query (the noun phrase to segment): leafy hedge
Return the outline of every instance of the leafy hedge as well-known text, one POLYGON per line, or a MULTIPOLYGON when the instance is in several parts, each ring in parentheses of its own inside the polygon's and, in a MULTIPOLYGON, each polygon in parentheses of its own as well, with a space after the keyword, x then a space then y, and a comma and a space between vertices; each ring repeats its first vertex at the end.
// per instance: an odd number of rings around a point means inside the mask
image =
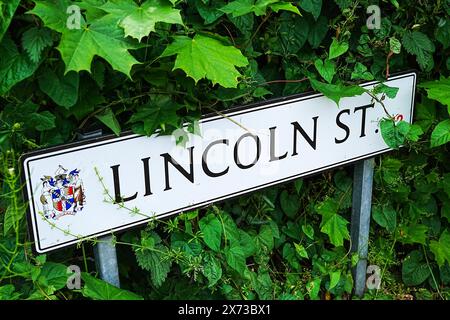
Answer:
MULTIPOLYGON (((80 0, 0 1, 0 184, 0 299, 72 299, 86 297, 96 299, 175 298, 278 299, 350 299, 353 286, 351 268, 358 259, 349 252, 349 226, 351 199, 351 168, 344 168, 269 189, 160 222, 152 222, 143 230, 127 232, 116 237, 123 290, 112 287, 96 277, 91 244, 46 255, 32 256, 24 216, 26 206, 21 197, 18 158, 24 151, 73 141, 78 133, 98 128, 118 134, 125 129, 150 136, 157 129, 168 134, 185 122, 195 123, 202 113, 218 112, 231 106, 312 90, 320 91, 338 104, 341 97, 355 95, 358 82, 376 79, 382 81, 390 74, 413 68, 420 70, 419 89, 416 98, 415 125, 397 124, 388 117, 381 122, 383 137, 394 149, 404 143, 404 149, 377 158, 368 264, 380 266, 382 288, 366 292, 365 299, 447 299, 450 295, 450 159, 448 149, 450 138, 450 1, 402 1, 310 0, 290 1, 268 0, 80 0), (82 290, 66 289, 66 265, 78 265, 84 270, 82 290), (374 16, 366 9, 373 4, 381 6, 380 29, 367 28, 366 21, 374 16)), ((379 88, 384 95, 396 94, 392 88, 379 88)))

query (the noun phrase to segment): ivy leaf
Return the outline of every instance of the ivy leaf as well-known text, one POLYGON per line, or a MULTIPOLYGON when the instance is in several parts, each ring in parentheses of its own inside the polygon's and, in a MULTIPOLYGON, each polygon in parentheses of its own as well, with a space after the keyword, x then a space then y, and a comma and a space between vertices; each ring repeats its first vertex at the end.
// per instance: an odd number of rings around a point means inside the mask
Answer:
POLYGON ((430 241, 430 249, 433 253, 435 255, 436 261, 441 268, 447 260, 448 263, 450 263, 450 232, 446 228, 443 233, 441 235, 439 239, 439 242, 434 240, 430 241))
POLYGON ((312 14, 315 20, 317 20, 321 12, 322 4, 322 0, 301 0, 299 4, 302 9, 312 14))
POLYGON ((34 127, 37 131, 46 131, 52 129, 56 127, 56 123, 55 122, 56 118, 54 114, 53 114, 49 111, 44 111, 40 113, 34 113, 30 115, 28 119, 30 126, 34 127))
POLYGON ((219 10, 227 14, 231 14, 234 18, 245 15, 253 12, 257 16, 261 16, 266 14, 267 8, 271 7, 270 8, 276 12, 283 10, 293 12, 300 15, 299 9, 292 4, 293 3, 279 1, 279 0, 237 0, 230 2, 219 10))
POLYGON ((419 84, 418 86, 425 89, 428 95, 428 98, 435 100, 444 105, 448 106, 448 112, 450 115, 450 77, 444 78, 442 76, 440 80, 430 81, 419 84))
POLYGON ((20 0, 7 0, 5 4, 3 1, 0 1, 0 41, 1 43, 3 37, 9 26, 16 10, 19 6, 20 0))
POLYGON ((322 224, 321 231, 326 234, 327 234, 329 238, 331 243, 337 247, 342 246, 344 239, 349 239, 349 233, 347 227, 348 221, 338 214, 336 213, 330 217, 322 224))
POLYGON ((0 44, 1 59, 0 60, 0 95, 4 95, 6 93, 16 84, 29 77, 37 70, 39 63, 31 61, 27 54, 19 52, 16 45, 9 36, 5 36, 0 44))
POLYGON ((329 83, 331 83, 333 78, 336 73, 335 66, 333 62, 326 58, 324 62, 320 59, 316 59, 314 63, 315 66, 320 75, 329 83))
POLYGON ((438 41, 442 43, 442 44, 445 50, 446 49, 450 46, 450 19, 446 19, 448 20, 443 20, 439 23, 439 27, 437 28, 435 32, 435 36, 438 41))
POLYGON ((323 83, 314 79, 310 79, 311 84, 314 90, 319 91, 327 97, 335 102, 337 106, 339 106, 339 102, 341 98, 348 97, 357 96, 362 94, 366 92, 366 89, 356 85, 346 86, 339 84, 336 85, 332 84, 323 83))
POLYGON ((278 40, 283 51, 284 52, 290 54, 296 54, 305 44, 308 38, 310 27, 306 19, 301 19, 292 15, 287 13, 283 13, 279 18, 280 24, 278 30, 279 37, 278 40))
POLYGON ((168 249, 165 245, 158 244, 153 247, 155 248, 143 249, 139 249, 135 250, 136 259, 140 267, 145 270, 150 271, 152 283, 157 287, 159 287, 163 284, 166 279, 168 274, 170 271, 172 262, 164 255, 168 253, 168 249))
POLYGON ((22 46, 28 54, 31 61, 37 63, 40 59, 42 51, 47 47, 51 46, 53 43, 52 36, 50 30, 46 28, 33 27, 23 33, 22 38, 22 46))
POLYGON ((243 275, 245 270, 247 269, 246 265, 246 261, 245 257, 244 252, 241 246, 237 244, 233 244, 230 246, 225 248, 225 254, 226 260, 229 266, 240 274, 243 275))
POLYGON ((335 38, 334 37, 331 45, 329 49, 329 59, 331 60, 340 56, 349 50, 349 46, 348 42, 343 41, 341 42, 339 41, 335 38))
POLYGON ((159 128, 165 129, 167 124, 177 128, 180 119, 175 112, 184 106, 176 103, 169 99, 170 100, 156 101, 157 102, 151 101, 144 105, 137 108, 137 109, 128 122, 138 124, 133 127, 137 133, 144 134, 149 136, 155 132, 159 128))
POLYGON ((220 251, 222 232, 222 225, 218 218, 213 214, 209 214, 202 218, 199 222, 199 227, 203 234, 203 238, 207 246, 216 252, 220 251))
POLYGON ((84 287, 82 288, 82 292, 83 296, 96 300, 142 300, 142 297, 132 292, 122 289, 116 287, 102 280, 96 278, 88 274, 83 272, 82 274, 82 278, 84 282, 84 287))
POLYGON ((420 244, 425 244, 427 238, 426 234, 428 231, 428 227, 424 225, 420 224, 410 224, 412 225, 402 227, 400 230, 400 235, 399 239, 402 243, 407 244, 419 243, 420 244))
POLYGON ((197 82, 202 78, 206 78, 210 80, 215 84, 217 83, 226 88, 236 88, 238 83, 238 77, 241 75, 236 68, 248 65, 248 60, 238 49, 232 46, 223 45, 220 41, 197 33, 193 39, 185 36, 175 36, 175 41, 166 48, 160 57, 172 56, 176 54, 177 56, 173 70, 178 69, 182 69, 186 74, 197 82))
POLYGON ((402 267, 402 278, 404 283, 408 286, 415 286, 419 285, 425 281, 430 275, 430 271, 427 264, 423 260, 423 255, 420 251, 414 250, 404 259, 402 267))
POLYGON ((104 111, 99 114, 98 113, 95 117, 98 119, 109 128, 118 136, 119 136, 121 132, 121 128, 119 123, 114 113, 111 108, 106 108, 104 111))
POLYGON ((173 8, 173 4, 165 0, 148 0, 138 6, 133 0, 110 0, 100 8, 119 19, 119 26, 123 28, 126 36, 130 36, 139 40, 139 43, 142 38, 150 34, 150 32, 155 31, 155 26, 157 22, 163 22, 171 24, 183 24, 182 19, 180 14, 180 10, 173 8))
POLYGON ((272 250, 274 246, 274 239, 271 227, 268 225, 262 225, 259 232, 258 236, 256 237, 256 241, 264 246, 270 250, 272 250))
POLYGON ((450 119, 446 119, 448 120, 441 121, 434 129, 431 135, 431 147, 437 147, 445 144, 449 142, 450 140, 450 119))
POLYGON ((13 229, 17 226, 18 226, 20 221, 23 217, 25 215, 26 209, 24 206, 20 207, 15 210, 13 206, 9 206, 4 214, 3 223, 3 233, 5 237, 6 237, 9 231, 9 230, 13 229))
POLYGON ((372 216, 375 221, 381 226, 387 229, 390 233, 394 232, 397 224, 397 214, 395 210, 391 207, 381 206, 376 206, 373 210, 373 214, 372 216))
POLYGON ((433 43, 428 37, 427 35, 419 31, 406 31, 402 39, 402 43, 407 52, 416 56, 417 61, 419 65, 423 70, 428 71, 433 67, 434 63, 432 54, 435 50, 435 47, 433 43))

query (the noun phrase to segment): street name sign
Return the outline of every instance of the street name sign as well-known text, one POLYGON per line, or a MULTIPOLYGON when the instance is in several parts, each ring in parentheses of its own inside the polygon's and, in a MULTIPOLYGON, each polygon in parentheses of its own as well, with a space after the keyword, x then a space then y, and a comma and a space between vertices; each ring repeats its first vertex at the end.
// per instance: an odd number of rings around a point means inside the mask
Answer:
MULTIPOLYGON (((22 157, 22 166, 27 198, 29 202, 29 225, 37 253, 42 253, 65 247, 89 238, 97 237, 144 224, 153 219, 166 217, 270 186, 378 155, 390 150, 382 138, 378 122, 386 116, 381 105, 368 94, 341 99, 339 106, 321 94, 311 93, 230 109, 222 115, 208 115, 199 121, 199 133, 190 135, 185 146, 176 145, 174 136, 145 136, 126 134, 119 137, 105 137, 28 153, 22 157)), ((394 99, 385 98, 384 104, 391 115, 408 122, 412 121, 416 80, 416 74, 412 72, 391 77, 385 84, 400 89, 394 99)), ((367 89, 373 88, 378 82, 369 82, 361 85, 367 89)))

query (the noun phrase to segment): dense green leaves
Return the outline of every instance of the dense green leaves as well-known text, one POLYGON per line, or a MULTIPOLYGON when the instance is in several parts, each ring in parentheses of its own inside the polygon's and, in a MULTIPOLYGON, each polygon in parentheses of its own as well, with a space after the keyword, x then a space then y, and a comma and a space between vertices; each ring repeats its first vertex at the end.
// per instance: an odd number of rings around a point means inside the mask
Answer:
POLYGON ((225 6, 219 9, 225 13, 230 14, 234 17, 239 17, 250 13, 254 13, 257 16, 265 15, 268 8, 270 8, 276 12, 280 10, 284 10, 293 12, 299 14, 298 8, 289 2, 285 2, 277 0, 235 0, 230 2, 225 6))
POLYGON ((0 43, 4 35, 7 30, 16 10, 20 3, 20 0, 9 0, 5 2, 0 2, 0 43))

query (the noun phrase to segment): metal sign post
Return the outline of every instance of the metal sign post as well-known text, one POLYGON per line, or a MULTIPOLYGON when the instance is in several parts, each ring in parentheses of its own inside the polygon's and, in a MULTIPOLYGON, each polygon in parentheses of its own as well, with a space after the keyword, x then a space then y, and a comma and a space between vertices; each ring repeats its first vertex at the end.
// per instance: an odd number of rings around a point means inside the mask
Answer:
MULTIPOLYGON (((106 235, 98 238, 99 242, 94 245, 94 253, 97 269, 99 273, 101 278, 105 281, 117 287, 120 287, 120 283, 119 276, 117 255, 115 246, 113 242, 113 237, 110 235, 106 235)), ((102 130, 98 130, 84 134, 78 133, 78 140, 84 140, 93 138, 97 138, 102 136, 102 130)))
POLYGON ((366 277, 369 235, 372 197, 373 176, 374 168, 374 158, 373 158, 356 163, 354 167, 353 190, 353 198, 351 222, 351 251, 358 253, 359 259, 354 271, 354 289, 355 295, 362 297, 364 293, 366 284, 366 277))

